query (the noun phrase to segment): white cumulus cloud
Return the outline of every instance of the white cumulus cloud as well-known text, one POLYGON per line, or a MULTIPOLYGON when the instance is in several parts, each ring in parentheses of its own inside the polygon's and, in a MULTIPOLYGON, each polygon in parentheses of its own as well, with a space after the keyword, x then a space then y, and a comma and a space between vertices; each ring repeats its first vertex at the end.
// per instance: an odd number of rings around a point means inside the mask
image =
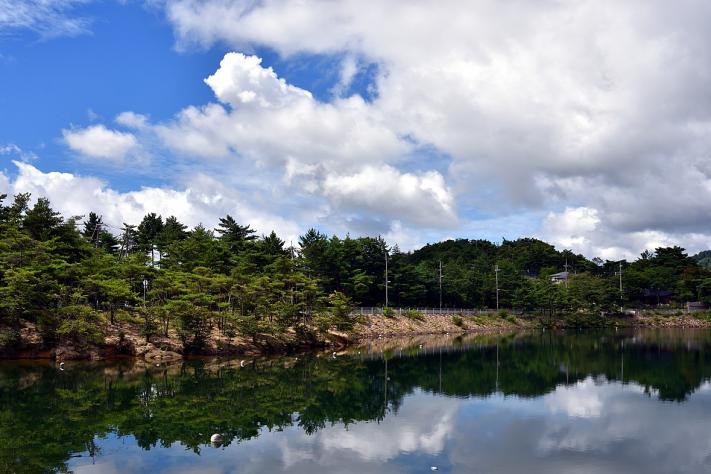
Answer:
POLYGON ((183 157, 218 159, 222 168, 243 175, 249 168, 263 184, 278 176, 289 191, 303 197, 311 196, 321 201, 322 218, 338 227, 353 218, 364 215, 381 223, 396 221, 419 227, 452 226, 456 224, 457 216, 454 198, 444 176, 434 169, 414 172, 400 170, 396 165, 415 149, 412 143, 392 130, 361 96, 336 99, 327 103, 316 100, 310 92, 287 83, 270 68, 264 67, 260 58, 239 53, 229 53, 224 56, 217 71, 205 80, 219 102, 199 106, 190 106, 179 112, 173 120, 150 124, 145 116, 126 111, 116 118, 120 124, 141 130, 144 136, 151 135, 164 147, 183 157))
POLYGON ((88 157, 95 158, 113 160, 119 160, 125 157, 130 151, 136 147, 138 143, 136 138, 133 134, 109 129, 102 125, 94 125, 83 129, 63 130, 63 136, 66 143, 72 150, 88 157))
POLYGON ((422 174, 402 173, 391 167, 367 167, 357 173, 350 175, 328 175, 323 184, 324 194, 333 203, 344 208, 366 209, 372 213, 385 213, 424 227, 435 224, 450 225, 456 220, 453 198, 442 175, 434 171, 422 174))
POLYGON ((206 175, 196 174, 180 189, 160 187, 144 187, 137 191, 121 192, 115 190, 99 179, 67 173, 53 172, 43 172, 30 164, 14 161, 18 174, 12 179, 0 172, 0 192, 11 194, 30 192, 34 198, 47 197, 51 202, 53 207, 66 216, 87 215, 91 210, 103 216, 105 222, 113 226, 112 231, 116 232, 124 222, 137 225, 146 213, 154 212, 165 217, 173 215, 190 227, 203 223, 208 228, 216 227, 219 218, 229 213, 241 222, 248 224, 264 235, 275 229, 282 237, 295 242, 301 229, 292 221, 267 212, 262 208, 254 207, 247 198, 237 191, 206 175))
MULTIPOLYGON (((238 81, 212 81, 218 99, 238 108, 231 112, 205 107, 186 111, 207 142, 220 139, 221 154, 237 151, 251 157, 295 156, 298 162, 320 165, 333 159, 314 144, 339 149, 339 178, 364 172, 356 165, 345 171, 345 163, 367 163, 374 168, 394 164, 404 152, 363 144, 375 137, 364 124, 373 124, 392 138, 408 136, 410 142, 431 147, 447 160, 428 164, 445 179, 458 208, 476 208, 490 215, 538 210, 589 209, 580 228, 560 239, 559 243, 612 257, 638 254, 643 246, 674 241, 693 248, 706 247, 711 230, 711 166, 711 101, 707 92, 711 58, 707 53, 711 33, 705 20, 711 13, 711 4, 702 0, 644 0, 516 1, 500 2, 496 0, 419 2, 393 0, 369 4, 366 9, 360 1, 289 0, 167 0, 164 6, 181 48, 225 42, 239 50, 259 46, 275 49, 285 58, 299 61, 299 55, 336 55, 379 66, 372 85, 377 92, 372 102, 336 99, 325 105, 308 98, 295 99, 269 70, 261 71, 253 63, 238 81), (235 121, 246 98, 261 105, 249 115, 256 122, 235 121), (359 131, 355 141, 334 139, 350 128, 359 131), (355 143, 358 153, 348 155, 341 147, 355 143), (248 139, 233 139, 242 131, 248 139), (256 76, 260 88, 249 83, 256 76)), ((540 224, 552 228, 576 217, 571 214, 546 218, 540 224)), ((352 81, 353 62, 344 61, 341 73, 344 84, 352 81)), ((401 141, 387 139, 383 142, 403 146, 401 141)), ((324 173, 336 172, 326 164, 324 173)))

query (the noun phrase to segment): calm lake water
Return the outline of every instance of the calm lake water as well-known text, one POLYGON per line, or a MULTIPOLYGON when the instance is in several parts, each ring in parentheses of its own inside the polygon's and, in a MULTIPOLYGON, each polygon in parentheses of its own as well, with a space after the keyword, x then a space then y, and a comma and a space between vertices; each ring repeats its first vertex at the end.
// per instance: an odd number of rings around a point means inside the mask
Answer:
POLYGON ((68 364, 63 372, 50 363, 0 361, 0 472, 155 473, 423 473, 431 471, 461 473, 711 473, 711 331, 650 331, 511 335, 474 338, 406 341, 390 348, 376 344, 334 357, 329 354, 253 360, 196 360, 169 367, 146 366, 131 360, 68 364), (212 433, 221 433, 224 442, 217 447, 209 444, 212 433))

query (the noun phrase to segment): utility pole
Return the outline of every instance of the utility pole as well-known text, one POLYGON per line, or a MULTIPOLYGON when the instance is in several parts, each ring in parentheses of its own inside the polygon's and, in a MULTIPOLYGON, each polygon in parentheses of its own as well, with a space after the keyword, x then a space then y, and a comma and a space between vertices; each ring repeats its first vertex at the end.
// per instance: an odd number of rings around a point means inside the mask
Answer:
MULTIPOLYGON (((290 253, 291 257, 292 267, 293 268, 295 257, 295 251, 292 240, 290 240, 290 253)), ((294 290, 295 284, 293 284, 290 289, 290 302, 293 306, 294 302, 294 290)))
POLYGON ((623 274, 622 265, 622 261, 620 261, 619 264, 619 270, 620 271, 616 272, 619 277, 619 282, 620 302, 620 312, 622 312, 623 308, 623 293, 622 272, 623 274))
POLYGON ((623 292, 622 277, 622 263, 620 260, 619 265, 619 290, 622 297, 623 292))
POLYGON ((389 304, 389 296, 388 291, 389 287, 388 286, 389 282, 388 277, 388 263, 389 257, 387 249, 386 248, 385 257, 385 307, 387 308, 389 304))
POLYGON ((565 273, 566 273, 565 280, 565 284, 566 290, 568 287, 569 272, 568 269, 569 267, 567 258, 566 257, 564 268, 565 273))
POLYGON ((439 264, 439 297, 440 295, 439 301, 439 305, 440 311, 442 308, 442 262, 440 259, 439 264))
POLYGON ((99 240, 101 233, 102 220, 103 216, 99 216, 99 219, 92 233, 92 240, 94 240, 95 248, 99 248, 99 240))
POLYGON ((499 309, 499 285, 498 274, 500 270, 498 264, 496 264, 495 268, 495 272, 496 292, 496 306, 497 312, 499 309))

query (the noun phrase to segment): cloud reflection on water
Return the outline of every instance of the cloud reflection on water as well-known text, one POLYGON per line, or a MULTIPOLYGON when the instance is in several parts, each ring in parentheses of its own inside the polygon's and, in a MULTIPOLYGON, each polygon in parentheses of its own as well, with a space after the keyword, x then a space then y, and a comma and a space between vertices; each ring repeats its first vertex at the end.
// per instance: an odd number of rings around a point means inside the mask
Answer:
MULTIPOLYGON (((644 393, 644 388, 637 384, 599 383, 590 377, 569 387, 559 386, 552 392, 537 399, 519 400, 508 408, 505 402, 488 407, 485 399, 476 423, 458 423, 449 448, 449 459, 455 467, 452 472, 515 472, 538 473, 562 472, 609 473, 691 473, 710 472, 711 437, 708 430, 711 420, 711 395, 707 389, 691 396, 686 403, 662 402, 644 393), (480 428, 482 426, 494 427, 495 431, 480 428)), ((462 410, 469 410, 480 401, 473 402, 462 410)))
MULTIPOLYGON (((127 457, 134 471, 194 473, 259 473, 263 472, 318 473, 397 473, 426 471, 433 462, 454 473, 478 473, 515 472, 538 473, 562 472, 609 473, 691 473, 710 472, 711 437, 708 428, 711 424, 711 392, 707 383, 685 403, 663 402, 647 395, 641 385, 610 383, 589 378, 570 386, 559 386, 544 397, 530 398, 493 396, 463 400, 418 392, 406 398, 398 413, 390 413, 380 422, 355 423, 346 427, 339 422, 309 436, 297 427, 271 432, 264 430, 258 438, 219 449, 205 449, 198 457, 179 446, 143 451, 140 457, 119 451, 114 455, 99 456, 97 465, 82 465, 87 459, 79 460, 73 468, 78 474, 124 472, 127 457)), ((105 453, 121 440, 105 440, 105 453)))

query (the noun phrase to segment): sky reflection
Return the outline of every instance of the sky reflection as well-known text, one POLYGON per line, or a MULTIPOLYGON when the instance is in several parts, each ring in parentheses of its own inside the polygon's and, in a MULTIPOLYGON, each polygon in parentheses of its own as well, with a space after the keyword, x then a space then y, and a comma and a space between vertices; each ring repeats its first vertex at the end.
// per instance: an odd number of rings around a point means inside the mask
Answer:
POLYGON ((711 472, 711 391, 707 382, 685 402, 665 402, 652 397, 637 383, 623 384, 590 377, 569 386, 560 385, 542 397, 528 398, 499 395, 462 399, 430 394, 419 391, 405 398, 397 413, 388 413, 381 422, 360 422, 345 426, 338 422, 309 435, 296 426, 280 431, 262 430, 259 437, 223 448, 205 448, 199 456, 179 445, 142 451, 131 440, 113 436, 97 441, 102 450, 92 465, 89 457, 74 458, 69 465, 76 473, 151 472, 202 473, 253 473, 272 472, 309 473, 394 473, 429 472, 431 466, 437 466, 441 472, 468 473, 524 472, 528 473, 575 472, 596 473, 688 473, 711 472))

